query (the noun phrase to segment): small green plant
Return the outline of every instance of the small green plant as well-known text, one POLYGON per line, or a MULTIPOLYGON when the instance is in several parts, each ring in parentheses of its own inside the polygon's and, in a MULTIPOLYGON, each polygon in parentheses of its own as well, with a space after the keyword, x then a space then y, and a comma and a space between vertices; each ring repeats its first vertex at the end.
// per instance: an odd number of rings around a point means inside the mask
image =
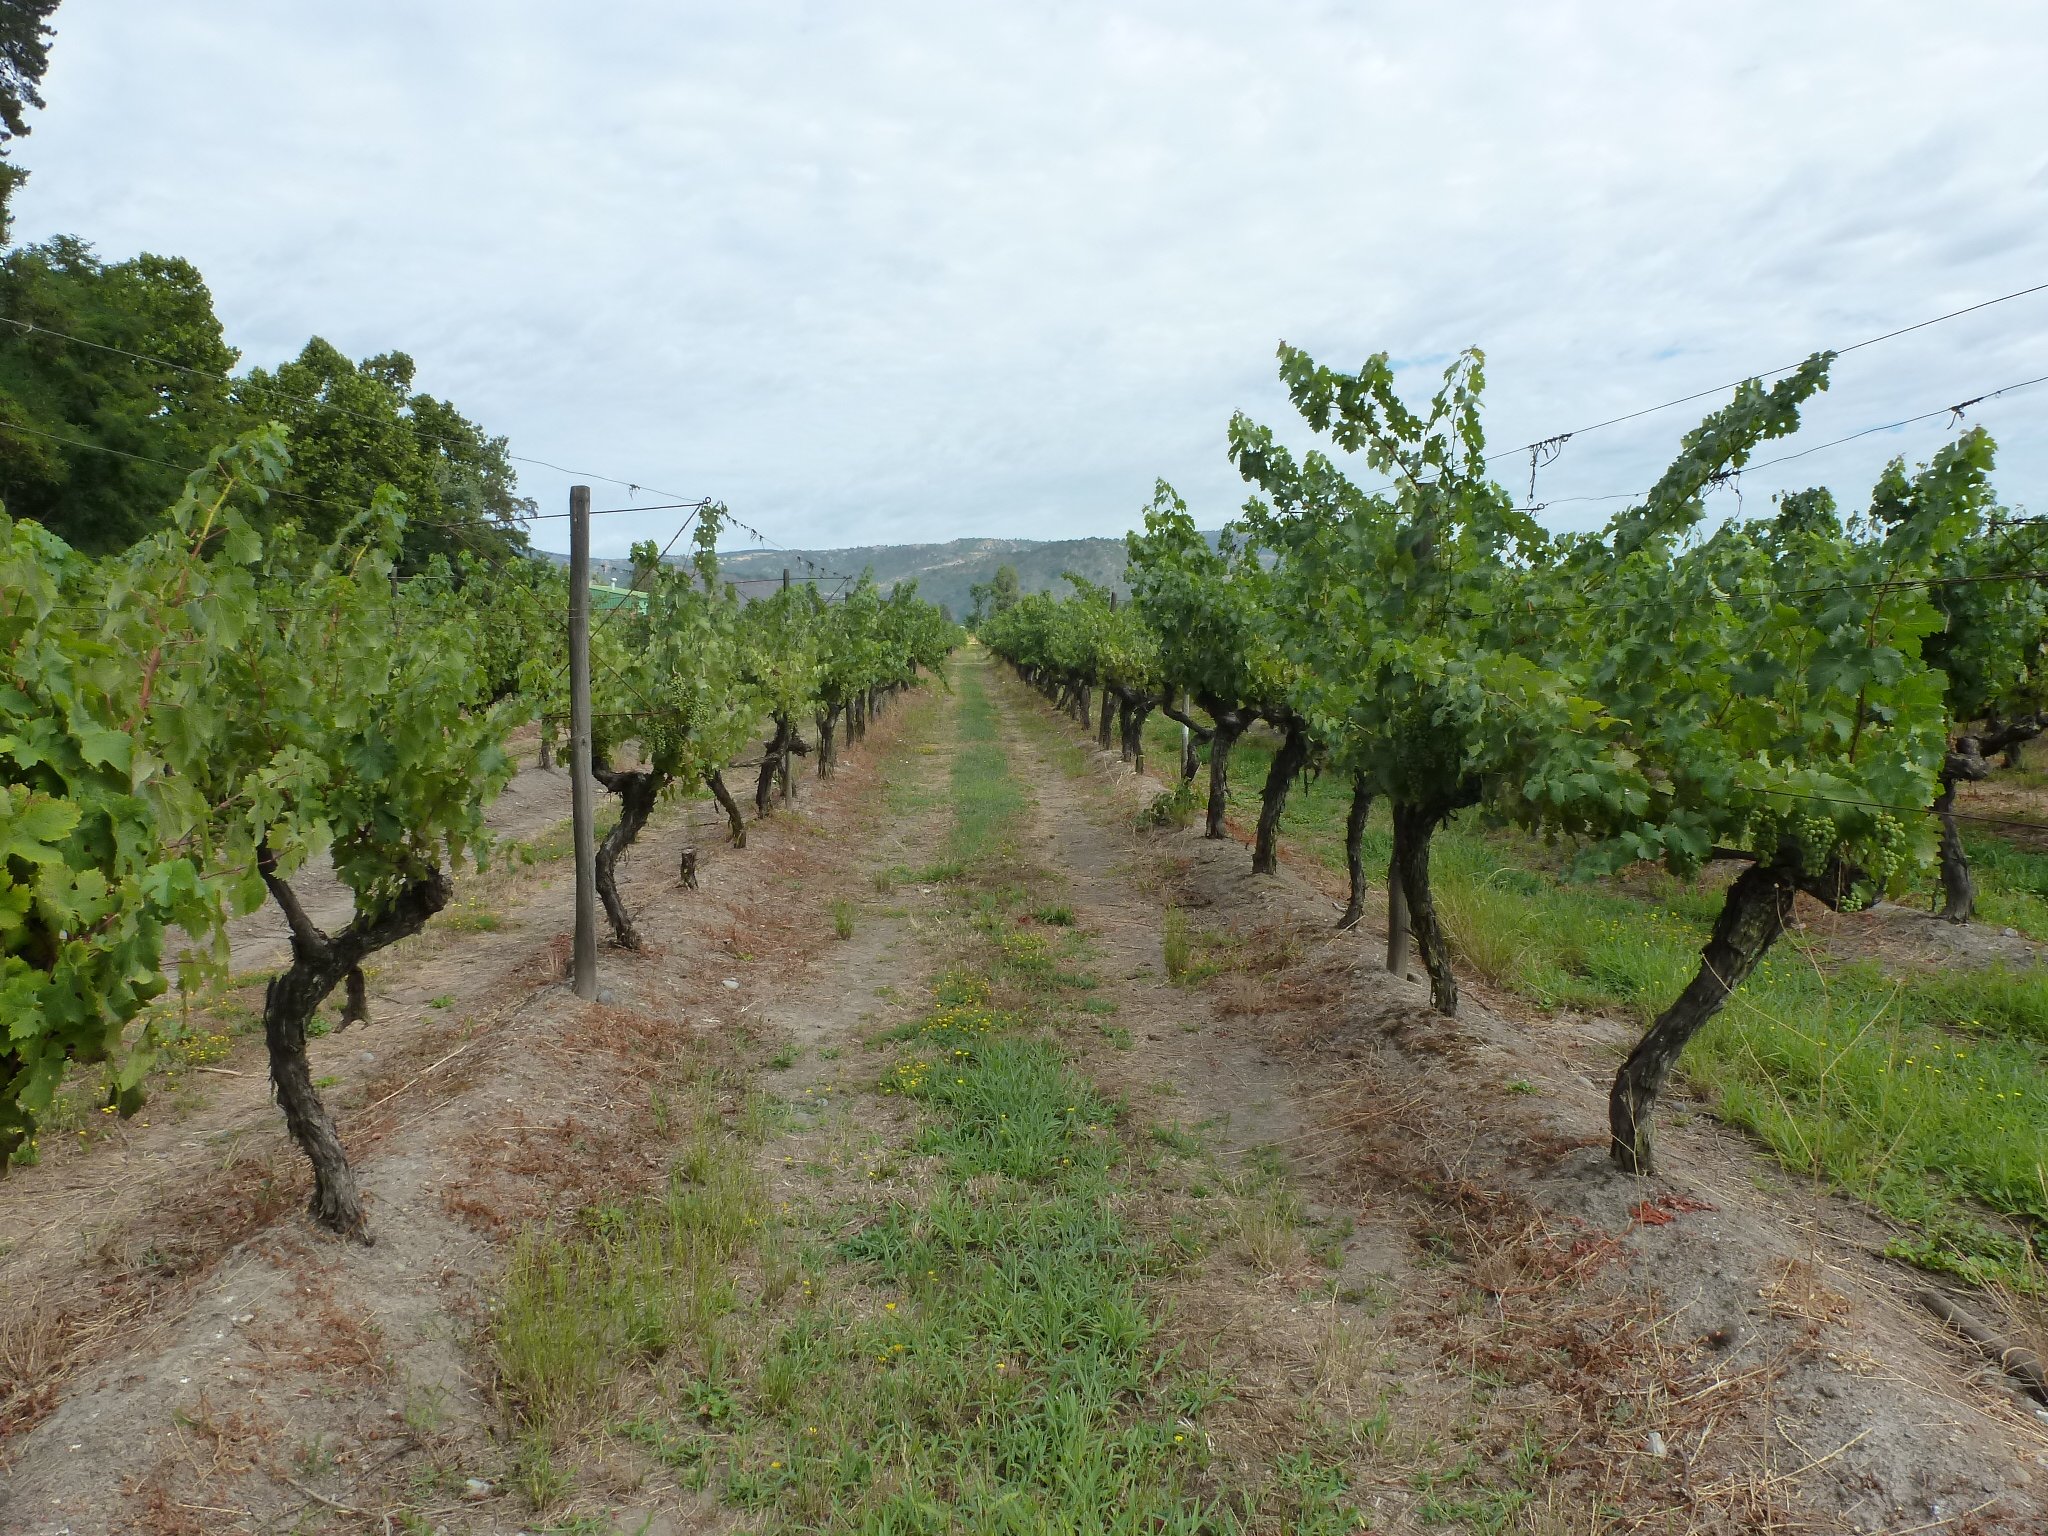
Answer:
POLYGON ((670 1107, 658 1084, 650 1086, 649 1097, 649 1110, 650 1118, 658 1134, 665 1136, 669 1134, 671 1126, 670 1107))
POLYGON ((551 1446, 544 1435, 529 1433, 521 1437, 515 1456, 513 1482, 524 1495, 531 1509, 538 1513, 556 1504, 567 1491, 570 1483, 569 1474, 554 1465, 551 1446))
POLYGON ((848 940, 853 937, 855 930, 855 908, 851 902, 842 898, 834 901, 831 908, 834 933, 839 940, 848 940))
POLYGON ((452 1005, 455 1000, 452 994, 443 994, 430 1000, 429 1006, 437 1010, 444 1010, 452 1005))
POLYGON ((1179 908, 1170 906, 1165 911, 1163 937, 1163 959, 1168 978, 1176 982, 1182 980, 1191 970, 1193 962, 1193 946, 1192 935, 1184 912, 1179 908))
POLYGON ((416 1434, 425 1436, 438 1433, 448 1422, 447 1392, 439 1383, 414 1383, 408 1389, 402 1415, 404 1424, 416 1434))
POLYGON ((315 1437, 300 1444, 296 1454, 297 1465, 301 1474, 309 1478, 321 1477, 333 1471, 336 1465, 334 1456, 321 1438, 315 1437))
POLYGON ((1160 793, 1139 814, 1137 819, 1140 830, 1160 828, 1183 829, 1191 823, 1202 802, 1194 780, 1187 779, 1160 793))
POLYGON ((164 1053, 167 1064, 190 1066, 210 1065, 226 1058, 232 1051, 232 1038, 226 1033, 200 1031, 181 1035, 165 1044, 164 1053))
POLYGON ((773 1070, 787 1070, 793 1067, 799 1058, 800 1052, 794 1045, 787 1045, 770 1058, 768 1065, 773 1070))
POLYGON ((457 907, 444 913, 438 920, 439 926, 461 932, 488 932, 497 930, 502 924, 502 917, 479 898, 472 897, 465 900, 457 907))
POLYGON ((1036 920, 1049 926, 1066 927, 1074 927, 1076 920, 1075 915, 1070 906, 1062 904, 1041 906, 1034 909, 1032 914, 1036 920))

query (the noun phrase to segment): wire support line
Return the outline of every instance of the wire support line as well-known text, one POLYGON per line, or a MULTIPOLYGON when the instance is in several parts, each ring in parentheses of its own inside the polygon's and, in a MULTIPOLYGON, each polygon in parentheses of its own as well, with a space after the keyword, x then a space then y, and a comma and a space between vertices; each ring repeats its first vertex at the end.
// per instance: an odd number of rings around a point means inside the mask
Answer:
MULTIPOLYGON (((1782 788, 1755 787, 1750 792, 1766 795, 1777 795, 1810 802, 1878 810, 1904 816, 1920 814, 1940 815, 1935 805, 1909 807, 1850 797, 1821 795, 1782 788)), ((1986 825, 1995 825, 2048 834, 2048 823, 1954 809, 1948 813, 1956 819, 1986 825)))
MULTIPOLYGON (((657 569, 665 562, 670 551, 683 534, 697 518, 703 508, 699 507, 683 519, 654 562, 657 569)), ((616 604, 605 613, 588 638, 593 642, 615 615, 628 606, 624 601, 616 604)))
MULTIPOLYGON (((1988 391, 1956 404, 1939 407, 1902 419, 1865 428, 1820 444, 1720 472, 1708 480, 1705 490, 1738 480, 1742 476, 1809 456, 1867 437, 1896 430, 1940 417, 1959 420, 1966 409, 2048 382, 2048 373, 1988 391)), ((1635 492, 1563 496, 1524 506, 1517 509, 1532 514, 1550 507, 1573 503, 1612 501, 1642 501, 1651 493, 1646 490, 1635 492)))
MULTIPOLYGON (((1575 438, 1687 404, 1722 395, 1750 381, 1774 378, 1803 366, 1807 358, 1791 363, 1751 373, 1728 383, 1693 392, 1573 429, 1541 437, 1485 456, 1480 462, 1489 463, 1535 455, 1545 464, 1553 461, 1567 444, 1575 438)), ((1820 349, 1838 357, 1999 305, 2048 291, 2048 283, 2039 283, 1832 349, 1820 349)), ((1562 498, 1539 505, 1545 506, 1575 500, 1623 499, 1619 497, 1562 498)), ((1395 488, 1401 481, 1391 480, 1375 488, 1369 495, 1395 488)), ((1433 485, 1440 476, 1418 483, 1433 485)), ((1962 404, 1978 403, 1988 395, 1962 404)))
MULTIPOLYGON (((1538 447, 1556 443, 1641 418, 1671 408, 1728 392, 1751 380, 1770 379, 1795 370, 1806 362, 1802 360, 1748 374, 1731 382, 1695 392, 1519 446, 1488 458, 1519 457, 1538 447)), ((2047 291, 2048 283, 2041 283, 1910 324, 1846 345, 1827 350, 1839 357, 1997 305, 2047 291)))
MULTIPOLYGON (((1488 463, 1541 451, 1553 457, 1573 438, 1725 392, 1749 380, 1774 377, 1802 366, 1803 360, 1747 375, 1731 383, 1685 395, 1565 432, 1553 434, 1486 457, 1488 463)), ((27 335, 41 335, 234 387, 240 381, 162 357, 117 347, 15 316, 0 316, 0 320, 27 335)), ((1988 299, 1832 349, 1839 356, 2047 290, 2046 282, 1988 299)), ((569 468, 546 459, 506 452, 506 459, 574 477, 623 486, 632 494, 644 490, 674 498, 676 507, 690 504, 681 494, 635 480, 569 468)), ((282 398, 382 425, 387 419, 313 397, 280 390, 282 398)), ((816 569, 815 562, 764 537, 757 529, 735 520, 735 525, 751 533, 759 543, 787 553, 816 569)), ((421 435, 445 441, 468 441, 458 435, 413 424, 421 435)), ((87 449, 99 446, 40 434, 87 449)), ((125 456, 174 468, 178 466, 136 455, 125 456)), ((552 518, 565 514, 534 514, 536 518, 552 518)), ((1391 489, 1394 481, 1378 489, 1391 489)))
POLYGON ((1538 613, 1580 610, 1622 611, 1655 607, 1662 612, 1683 601, 1705 599, 1721 605, 1758 600, 1776 602, 1790 599, 1824 597, 1835 593, 1861 591, 1893 591, 2013 582, 2048 584, 2048 569, 2031 569, 2022 571, 1918 577, 1891 577, 1861 582, 1839 582, 1800 587, 1769 586, 1725 591, 1702 588, 1682 595, 1667 592, 1654 601, 1637 595, 1609 600, 1592 598, 1580 590, 1562 590, 1521 599, 1504 598, 1501 607, 1525 618, 1538 613))

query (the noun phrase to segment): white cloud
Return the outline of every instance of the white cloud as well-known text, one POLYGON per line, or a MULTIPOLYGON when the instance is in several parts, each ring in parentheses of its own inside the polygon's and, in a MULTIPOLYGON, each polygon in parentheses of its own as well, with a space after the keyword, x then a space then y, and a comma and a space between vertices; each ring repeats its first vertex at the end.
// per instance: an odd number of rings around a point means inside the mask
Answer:
MULTIPOLYGON (((317 331, 356 355, 401 346, 420 360, 422 380, 533 455, 678 491, 718 495, 783 543, 831 544, 976 534, 1059 536, 1120 531, 1163 473, 1213 522, 1244 495, 1221 450, 1230 410, 1286 422, 1271 355, 1282 336, 1334 361, 1438 358, 1471 341, 1489 350, 1491 438, 1502 446, 1571 428, 2048 277, 2048 13, 2030 5, 1736 4, 1687 11, 1590 5, 1081 4, 371 4, 331 7, 75 0, 62 10, 17 233, 78 232, 113 256, 144 248, 189 255, 209 276, 233 343, 272 363, 317 331)), ((1847 357, 1797 447, 2048 372, 2048 293, 1847 357)), ((1684 408, 1575 442, 1539 482, 1545 498, 1646 486, 1695 412, 1684 408)), ((1891 451, 1923 456, 1942 440, 1939 422, 1751 476, 1744 497, 1823 479, 1852 501, 1891 451)), ((1981 410, 2001 439, 2005 495, 2046 511, 2048 387, 1981 410)), ((601 551, 663 528, 610 519, 601 551)), ((533 470, 526 490, 558 506, 567 480, 533 470)), ((1583 527, 1602 507, 1561 503, 1555 521, 1583 527)))

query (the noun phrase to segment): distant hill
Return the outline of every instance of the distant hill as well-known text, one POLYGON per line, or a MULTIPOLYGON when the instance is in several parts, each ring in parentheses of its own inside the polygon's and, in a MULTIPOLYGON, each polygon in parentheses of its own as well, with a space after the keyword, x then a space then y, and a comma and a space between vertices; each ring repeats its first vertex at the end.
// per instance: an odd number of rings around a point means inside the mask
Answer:
MULTIPOLYGON (((869 567, 885 593, 894 584, 915 579, 920 597, 946 606, 956 620, 964 620, 972 607, 970 586, 990 579, 1001 564, 1015 567, 1023 591, 1068 590, 1060 578, 1067 570, 1124 595, 1125 545, 1121 537, 1044 541, 1012 539, 961 539, 939 544, 902 544, 794 551, 753 550, 720 552, 721 573, 761 591, 758 579, 778 578, 786 566, 795 582, 812 575, 799 555, 836 574, 857 576, 869 567)), ((630 561, 593 559, 593 572, 600 581, 623 585, 630 579, 630 561)))

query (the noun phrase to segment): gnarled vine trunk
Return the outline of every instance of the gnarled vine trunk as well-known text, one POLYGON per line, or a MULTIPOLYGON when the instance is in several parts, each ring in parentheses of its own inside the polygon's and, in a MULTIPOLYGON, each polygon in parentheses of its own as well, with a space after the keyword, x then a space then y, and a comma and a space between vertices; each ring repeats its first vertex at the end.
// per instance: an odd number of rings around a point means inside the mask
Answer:
POLYGON ((758 815, 765 817, 771 813, 771 793, 779 786, 783 798, 789 798, 791 791, 790 757, 792 753, 808 753, 809 747, 801 741, 791 720, 784 716, 775 716, 774 733, 764 747, 754 796, 758 815))
POLYGON ((1142 775, 1146 770, 1144 735, 1146 722, 1154 705, 1151 695, 1142 695, 1130 706, 1129 739, 1129 756, 1135 774, 1142 775))
POLYGON ((1202 726, 1187 714, 1187 698, 1170 696, 1160 703, 1161 711, 1171 720, 1182 725, 1185 732, 1180 767, 1183 781, 1192 781, 1200 769, 1200 748, 1211 740, 1213 733, 1209 728, 1202 726))
POLYGON ((1610 1094, 1610 1155, 1623 1172, 1646 1174, 1655 1171, 1651 1129, 1655 1103, 1687 1042, 1719 1011, 1734 988, 1752 973, 1786 925, 1797 888, 1793 875, 1781 867, 1752 864, 1731 884, 1692 981, 1650 1027, 1617 1073, 1610 1094))
POLYGON ((1112 730, 1118 701, 1113 690, 1106 683, 1100 690, 1099 724, 1097 730, 1097 743, 1099 750, 1108 751, 1112 745, 1112 730))
POLYGON ((826 710, 818 712, 816 717, 819 739, 818 774, 820 778, 830 778, 837 766, 837 760, 834 733, 844 706, 835 702, 826 710))
POLYGON ((314 1084, 307 1052, 307 1030, 318 1008, 338 984, 348 986, 344 1023, 367 1015, 361 965, 368 956, 419 931, 452 895, 452 880, 440 870, 407 884, 387 907, 374 913, 357 912, 347 927, 331 937, 310 920, 289 884, 277 874, 275 859, 265 847, 258 854, 259 873, 287 919, 291 945, 291 963, 267 984, 263 1023, 272 1083, 290 1135, 313 1167, 314 1183, 308 1211, 316 1222, 339 1234, 370 1242, 361 1197, 336 1127, 314 1084))
POLYGON ((1351 795, 1346 824, 1345 846, 1349 886, 1347 906, 1336 926, 1341 932, 1355 927, 1362 919, 1366 880, 1362 852, 1363 836, 1374 797, 1365 775, 1355 774, 1352 781, 1351 795))
POLYGON ((1430 842, 1444 814, 1432 808, 1396 801, 1393 805, 1393 866, 1405 899, 1407 923, 1430 979, 1432 1007, 1455 1017, 1459 1000, 1456 978, 1449 957, 1447 939, 1435 912, 1429 878, 1430 842))
POLYGON ((593 756, 592 774, 595 781, 620 799, 619 818, 596 847, 594 859, 596 889, 616 941, 622 947, 638 951, 643 945, 616 885, 617 861, 636 839, 650 817, 667 778, 650 770, 616 770, 593 756))
POLYGON ((1397 863, 1390 854, 1388 873, 1388 913, 1386 967, 1389 974, 1404 979, 1408 978, 1411 949, 1411 935, 1406 894, 1397 863))
POLYGON ((721 771, 713 770, 705 775, 705 784, 727 815, 729 841, 733 847, 742 849, 746 848, 746 825, 740 808, 723 779, 721 771))
POLYGON ((1943 889, 1943 917, 1950 922, 1965 923, 1973 916, 1976 890, 1954 807, 1958 782, 1983 780, 1991 773, 1989 758, 2002 752, 2010 766, 2017 751, 2048 729, 2048 715, 2034 714, 1987 726, 1983 731, 1958 736, 1944 760, 1940 794, 1931 809, 1938 815, 1941 829, 1939 868, 1943 889))
POLYGON ((1228 784, 1228 762, 1232 748, 1244 729, 1245 722, 1236 710, 1217 711, 1211 708, 1210 713, 1216 722, 1210 744, 1210 779, 1204 834, 1206 839, 1219 840, 1226 836, 1225 824, 1228 784))
POLYGON ((1974 912, 1976 889, 1955 813, 1956 775, 1946 769, 1941 776, 1941 790, 1932 807, 1940 824, 1939 869, 1944 901, 1941 916, 1950 923, 1968 923, 1974 912))
POLYGON ((1270 874, 1278 871, 1277 840, 1279 824, 1290 788, 1308 762, 1309 744, 1305 722, 1290 714, 1285 719, 1283 743, 1272 761, 1262 790, 1260 815, 1257 824, 1253 860, 1254 873, 1270 874))

